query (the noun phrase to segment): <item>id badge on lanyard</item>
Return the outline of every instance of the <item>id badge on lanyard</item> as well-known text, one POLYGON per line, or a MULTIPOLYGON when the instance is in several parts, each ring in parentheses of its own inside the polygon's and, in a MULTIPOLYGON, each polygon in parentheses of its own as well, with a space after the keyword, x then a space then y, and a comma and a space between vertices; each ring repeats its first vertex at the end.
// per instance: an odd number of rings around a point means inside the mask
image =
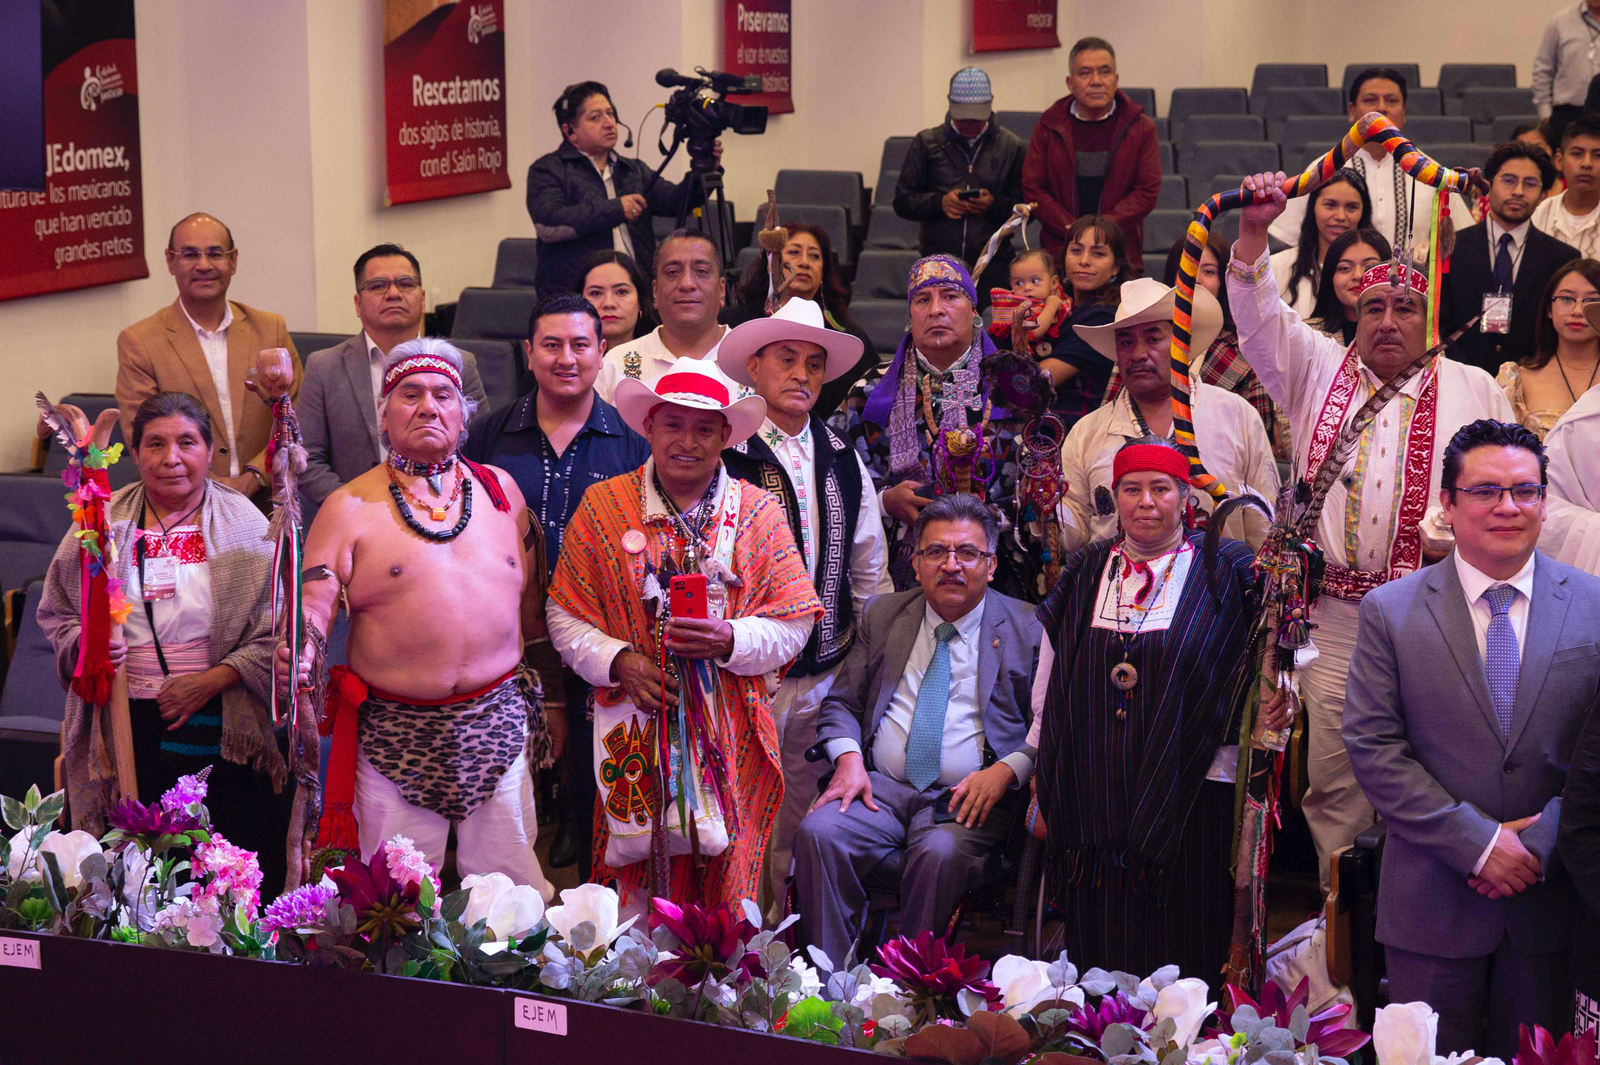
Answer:
POLYGON ((150 602, 174 598, 176 594, 176 584, 179 560, 172 556, 147 557, 141 540, 139 553, 141 589, 144 600, 150 602))
POLYGON ((1511 294, 1497 293, 1485 293, 1483 298, 1482 313, 1480 320, 1480 331, 1486 334, 1504 334, 1509 333, 1512 299, 1511 294))

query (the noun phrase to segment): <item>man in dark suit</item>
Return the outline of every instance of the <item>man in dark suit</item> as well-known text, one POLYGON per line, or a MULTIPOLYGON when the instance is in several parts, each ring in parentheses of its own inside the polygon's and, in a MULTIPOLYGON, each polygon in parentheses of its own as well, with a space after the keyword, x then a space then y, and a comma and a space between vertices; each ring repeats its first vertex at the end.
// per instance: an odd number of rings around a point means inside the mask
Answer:
POLYGON ((1483 419, 1459 429, 1445 451, 1440 503, 1455 535, 1455 550, 1447 559, 1369 592, 1361 603, 1359 633, 1348 680, 1342 731, 1357 781, 1389 828, 1379 885, 1377 939, 1386 946, 1391 1001, 1427 1001, 1438 1013, 1438 1052, 1477 1051, 1509 1060, 1518 1045, 1518 1024, 1539 1024, 1559 1036, 1572 1022, 1568 964, 1574 909, 1573 885, 1555 850, 1567 771, 1579 732, 1600 690, 1600 655, 1593 636, 1600 624, 1600 580, 1536 552, 1545 514, 1545 457, 1539 439, 1523 426, 1483 419))
POLYGON ((1457 231, 1455 249, 1443 279, 1440 312, 1440 335, 1448 335, 1482 311, 1484 316, 1458 341, 1450 356, 1496 375, 1502 363, 1520 359, 1532 353, 1538 319, 1547 310, 1542 303, 1550 278, 1561 265, 1579 257, 1579 251, 1532 226, 1530 218, 1558 175, 1548 155, 1538 146, 1515 140, 1497 147, 1488 159, 1483 172, 1490 185, 1489 211, 1483 222, 1457 231))
POLYGON ((795 877, 806 934, 838 965, 859 937, 870 886, 898 872, 901 932, 942 931, 959 899, 990 875, 1025 795, 1036 752, 1027 745, 1031 687, 1042 631, 1030 605, 987 589, 995 571, 998 525, 986 505, 971 494, 939 497, 922 508, 913 531, 918 550, 914 564, 920 587, 870 599, 857 637, 819 711, 818 746, 834 764, 834 776, 802 823, 794 841, 795 877))
MULTIPOLYGON (((321 503, 336 489, 377 465, 385 456, 379 440, 376 399, 381 362, 396 345, 420 336, 425 302, 418 259, 400 245, 385 242, 366 251, 355 261, 355 310, 363 331, 336 346, 309 354, 297 409, 307 451, 307 468, 298 480, 308 529, 321 503)), ((463 351, 463 390, 474 409, 485 401, 485 392, 472 353, 463 351)))

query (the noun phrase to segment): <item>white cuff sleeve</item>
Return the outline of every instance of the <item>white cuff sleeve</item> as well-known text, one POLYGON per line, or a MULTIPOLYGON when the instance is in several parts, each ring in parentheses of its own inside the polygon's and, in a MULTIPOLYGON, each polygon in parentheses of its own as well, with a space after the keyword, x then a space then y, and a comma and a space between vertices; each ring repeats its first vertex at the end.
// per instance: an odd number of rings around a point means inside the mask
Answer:
POLYGON ((546 621, 552 642, 561 656, 563 663, 590 685, 598 687, 614 687, 616 683, 611 676, 612 662, 618 654, 632 646, 628 642, 613 638, 600 629, 574 617, 551 598, 546 605, 546 621))
POLYGON ((846 753, 862 753, 862 749, 859 743, 852 739, 842 738, 828 741, 824 746, 824 751, 830 762, 836 763, 839 757, 846 753))
POLYGON ((1014 784, 1010 786, 1012 790, 1026 786, 1033 770, 1033 759, 1020 750, 1000 759, 1001 763, 1008 765, 1012 770, 1016 778, 1014 784))
POLYGON ((1472 872, 1472 876, 1479 876, 1483 867, 1486 863, 1498 839, 1499 833, 1498 827, 1496 831, 1492 836, 1488 844, 1473 867, 1472 872))
POLYGON ((734 618, 729 621, 733 634, 733 650, 727 658, 716 664, 739 676, 758 676, 783 666, 797 657, 804 647, 815 621, 808 615, 802 618, 776 619, 761 617, 734 618))

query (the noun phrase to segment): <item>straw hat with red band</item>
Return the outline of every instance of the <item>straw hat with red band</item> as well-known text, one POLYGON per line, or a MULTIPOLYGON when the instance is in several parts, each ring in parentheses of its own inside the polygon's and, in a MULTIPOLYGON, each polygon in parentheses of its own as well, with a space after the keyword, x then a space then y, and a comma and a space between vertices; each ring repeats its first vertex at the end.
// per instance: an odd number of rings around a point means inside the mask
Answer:
POLYGON ((394 364, 384 373, 381 390, 381 397, 387 397, 401 379, 411 375, 422 373, 436 373, 447 377, 453 384, 459 393, 464 391, 459 371, 448 361, 438 356, 430 354, 417 354, 402 359, 394 364))
POLYGON ((617 383, 613 402, 626 425, 642 435, 646 435, 645 422, 660 406, 670 404, 688 409, 720 412, 727 418, 732 432, 726 446, 733 446, 749 438, 761 427, 766 415, 766 403, 760 396, 751 396, 733 401, 734 388, 729 380, 715 369, 714 364, 694 359, 679 359, 672 371, 659 378, 653 386, 633 378, 624 378, 617 383))
MULTIPOLYGON (((1116 332, 1149 323, 1173 321, 1176 305, 1177 288, 1152 278, 1141 278, 1122 284, 1114 322, 1098 326, 1073 326, 1077 335, 1111 361, 1116 362, 1116 332)), ((1195 362, 1200 360, 1221 331, 1224 321, 1221 305, 1210 292, 1202 287, 1195 290, 1192 303, 1190 352, 1195 362)))
POLYGON ((1190 469, 1187 457, 1175 448, 1156 444, 1131 444, 1121 448, 1113 458, 1113 488, 1125 474, 1140 472, 1151 472, 1165 474, 1186 485, 1190 483, 1190 469))
POLYGON ((1428 293, 1428 277, 1422 272, 1406 265, 1390 262, 1384 262, 1369 268, 1362 276, 1357 289, 1356 296, 1358 300, 1368 290, 1379 285, 1388 284, 1396 287, 1407 286, 1425 298, 1428 293))

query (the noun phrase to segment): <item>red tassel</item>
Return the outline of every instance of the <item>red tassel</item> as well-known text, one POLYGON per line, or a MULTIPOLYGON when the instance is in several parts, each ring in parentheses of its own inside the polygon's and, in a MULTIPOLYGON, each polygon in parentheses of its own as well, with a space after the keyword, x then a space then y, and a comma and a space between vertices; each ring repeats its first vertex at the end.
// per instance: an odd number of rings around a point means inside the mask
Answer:
POLYGON ((337 849, 359 854, 358 825, 353 811, 354 781, 358 750, 357 733, 360 706, 367 700, 369 686, 345 666, 335 666, 330 670, 325 714, 319 725, 319 733, 333 736, 322 815, 315 847, 337 849))

